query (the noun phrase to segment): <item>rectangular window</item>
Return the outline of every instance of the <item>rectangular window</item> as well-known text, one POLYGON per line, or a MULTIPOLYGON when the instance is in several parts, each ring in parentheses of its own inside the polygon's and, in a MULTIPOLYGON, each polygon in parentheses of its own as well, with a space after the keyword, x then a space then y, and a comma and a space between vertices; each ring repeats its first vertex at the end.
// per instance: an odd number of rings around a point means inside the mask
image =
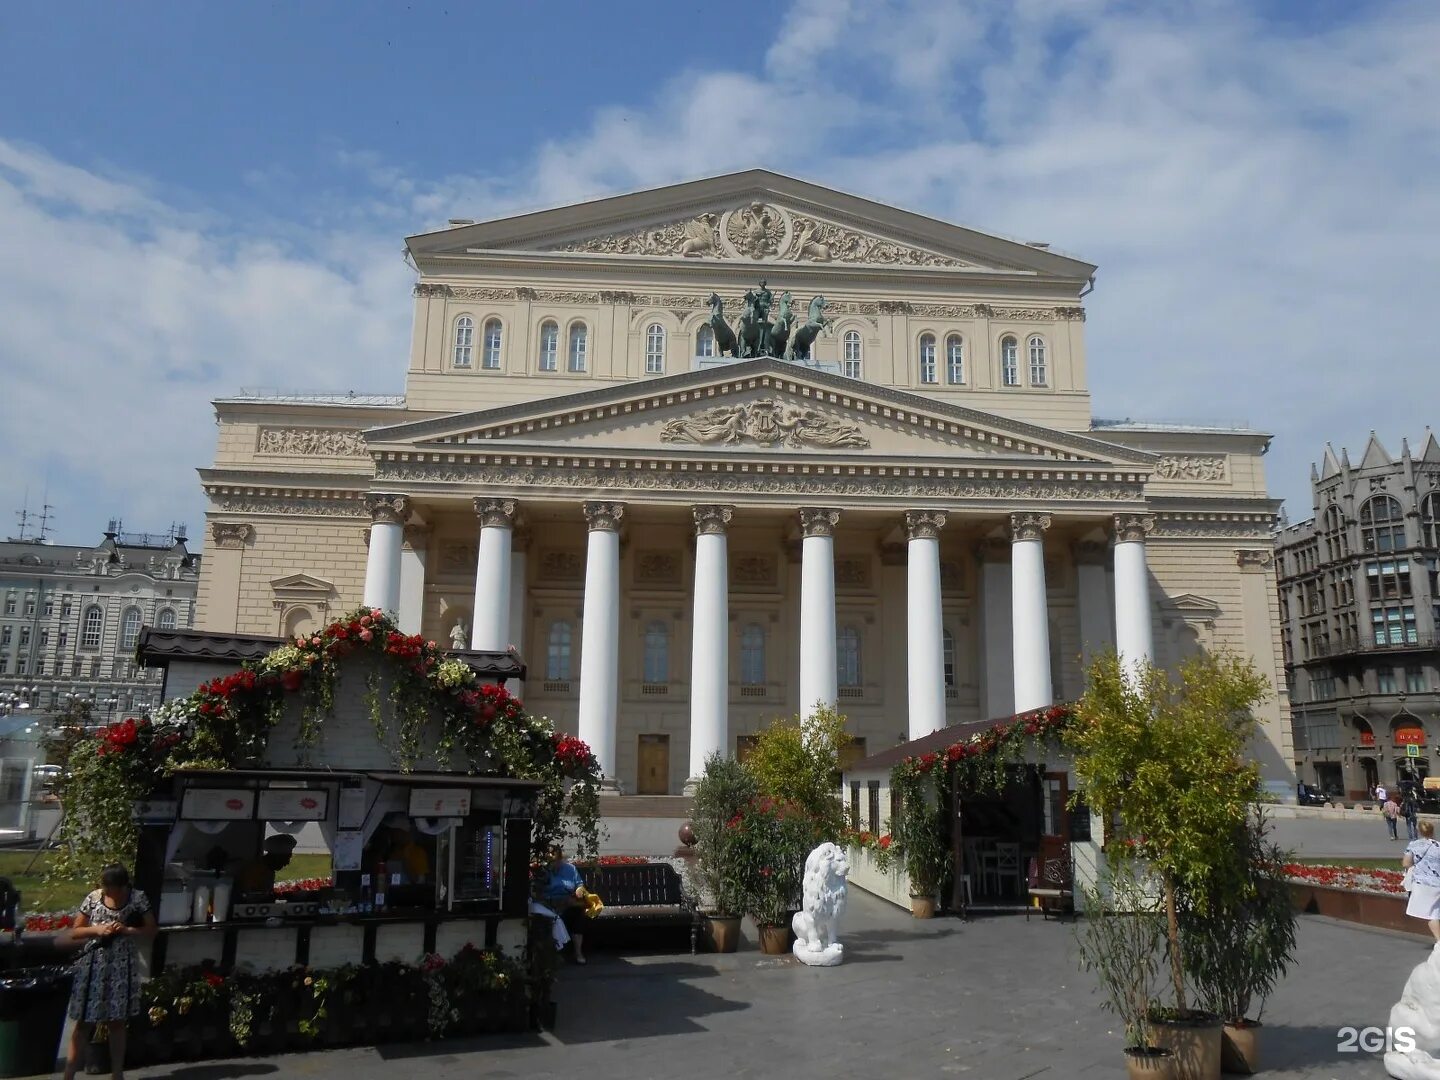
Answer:
POLYGON ((29 645, 31 638, 31 628, 23 625, 20 629, 19 640, 20 647, 25 647, 29 645))
POLYGON ((30 617, 35 614, 36 602, 33 597, 27 597, 25 603, 25 616, 30 617))
POLYGON ((53 599, 47 598, 44 605, 44 615, 48 617, 54 615, 54 603, 53 599))
POLYGON ((869 831, 879 834, 883 829, 883 823, 880 817, 880 781, 872 780, 867 783, 869 831))
POLYGON ((1378 646, 1396 646, 1408 644, 1416 644, 1418 640, 1413 606, 1387 606, 1371 608, 1371 615, 1374 644, 1378 646))
POLYGON ((45 660, 42 658, 37 658, 35 664, 35 669, 34 673, 37 675, 45 675, 45 660))
POLYGON ((98 657, 92 658, 90 662, 89 677, 93 679, 99 677, 100 673, 100 668, 101 662, 98 657))
POLYGON ((1398 693, 1398 686, 1394 669, 1379 669, 1377 673, 1377 683, 1378 693, 1385 695, 1392 695, 1398 693))
POLYGON ((62 617, 69 617, 72 613, 72 602, 70 598, 67 597, 62 600, 61 609, 61 613, 62 617))
POLYGON ((850 821, 851 827, 857 830, 861 828, 860 811, 860 799, 861 783, 853 780, 850 785, 850 821))
POLYGON ((62 650, 66 647, 68 639, 68 631, 62 629, 58 632, 57 639, 57 647, 62 650))
POLYGON ((1427 688, 1424 667, 1417 665, 1406 666, 1406 692, 1412 694, 1425 692, 1427 688))
POLYGON ((7 646, 11 645, 13 631, 11 626, 7 625, 0 629, 0 645, 7 646))
POLYGON ((41 629, 39 636, 39 643, 41 646, 45 646, 49 644, 50 633, 48 629, 41 629))
POLYGON ((12 616, 16 614, 16 599, 12 596, 6 598, 5 605, 5 615, 12 616))

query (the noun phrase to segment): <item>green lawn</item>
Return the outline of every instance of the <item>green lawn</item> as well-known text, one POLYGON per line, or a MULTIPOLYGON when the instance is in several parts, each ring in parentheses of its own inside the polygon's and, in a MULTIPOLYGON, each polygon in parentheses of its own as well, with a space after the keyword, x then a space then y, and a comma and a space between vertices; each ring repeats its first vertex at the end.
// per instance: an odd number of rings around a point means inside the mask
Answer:
MULTIPOLYGON (((54 854, 49 852, 19 851, 0 851, 0 877, 8 878, 21 893, 23 911, 39 912, 75 910, 86 893, 96 885, 77 879, 47 883, 44 879, 54 854)), ((328 876, 330 872, 329 854, 297 854, 279 876, 281 880, 328 876)))

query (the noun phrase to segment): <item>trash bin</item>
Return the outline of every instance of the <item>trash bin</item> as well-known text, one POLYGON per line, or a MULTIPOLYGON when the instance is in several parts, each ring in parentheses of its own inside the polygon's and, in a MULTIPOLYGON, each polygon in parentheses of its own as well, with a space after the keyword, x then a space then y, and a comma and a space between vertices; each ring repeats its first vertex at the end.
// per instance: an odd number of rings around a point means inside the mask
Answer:
POLYGON ((72 977, 69 966, 52 965, 18 969, 0 974, 0 1077, 19 1077, 52 1073, 59 1054, 59 1046, 64 1027, 72 977))

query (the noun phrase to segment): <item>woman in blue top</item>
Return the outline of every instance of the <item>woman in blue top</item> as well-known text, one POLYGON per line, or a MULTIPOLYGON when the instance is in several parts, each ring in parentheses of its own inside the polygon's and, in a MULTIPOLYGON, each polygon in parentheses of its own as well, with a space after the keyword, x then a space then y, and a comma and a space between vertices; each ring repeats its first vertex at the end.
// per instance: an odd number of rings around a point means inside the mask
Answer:
POLYGON ((1414 868, 1412 889, 1406 910, 1408 915, 1426 920, 1437 944, 1440 945, 1440 843, 1434 839, 1434 823, 1422 820, 1417 827, 1421 837, 1409 843, 1402 861, 1403 868, 1414 868))
POLYGON ((575 865, 564 858, 563 851, 559 846, 552 849, 548 880, 544 889, 544 899, 547 905, 557 912, 572 937, 574 961, 582 966, 587 963, 583 953, 583 936, 580 929, 583 918, 583 901, 580 896, 584 889, 583 879, 575 865))

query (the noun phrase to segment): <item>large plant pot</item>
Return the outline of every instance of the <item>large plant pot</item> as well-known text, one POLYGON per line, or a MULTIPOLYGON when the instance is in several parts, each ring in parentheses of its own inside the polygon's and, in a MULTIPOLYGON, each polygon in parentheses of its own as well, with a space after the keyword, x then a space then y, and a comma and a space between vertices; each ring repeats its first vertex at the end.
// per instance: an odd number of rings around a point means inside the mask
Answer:
POLYGON ((1262 1026, 1260 1022, 1246 1020, 1239 1024, 1226 1023, 1223 1027, 1221 1061, 1222 1070, 1227 1073, 1252 1074, 1260 1071, 1260 1035, 1262 1026))
POLYGON ((737 951, 741 933, 741 924, 742 920, 740 916, 715 915, 706 915, 704 923, 704 932, 706 941, 711 951, 719 953, 732 953, 737 951))
POLYGON ((1145 1049, 1132 1047, 1124 1049, 1128 1080, 1176 1080, 1175 1060, 1170 1051, 1158 1048, 1145 1049))
POLYGON ((781 955, 789 953, 791 948, 791 934, 789 926, 779 925, 763 925, 758 928, 761 952, 767 955, 781 955))
POLYGON ((1150 1024, 1152 1040, 1155 1046, 1171 1050, 1174 1058, 1176 1080, 1221 1080, 1221 1048, 1223 1028, 1219 1019, 1202 1013, 1184 1020, 1152 1020, 1150 1024))
POLYGON ((912 895, 910 898, 912 915, 916 919, 929 919, 935 916, 937 907, 936 900, 933 895, 920 896, 912 895))

